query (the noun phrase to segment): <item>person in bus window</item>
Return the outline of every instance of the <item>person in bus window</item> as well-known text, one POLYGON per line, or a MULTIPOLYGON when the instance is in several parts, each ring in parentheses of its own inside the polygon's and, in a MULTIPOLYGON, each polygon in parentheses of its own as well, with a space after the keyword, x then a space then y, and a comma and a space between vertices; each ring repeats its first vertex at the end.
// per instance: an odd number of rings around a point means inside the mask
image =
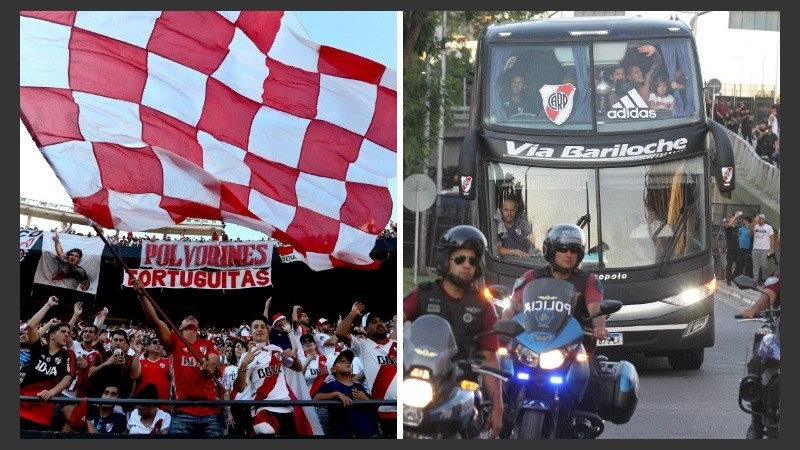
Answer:
POLYGON ((654 88, 648 99, 648 104, 651 109, 660 110, 666 110, 673 111, 675 99, 669 92, 669 84, 667 79, 663 77, 659 77, 654 84, 654 88))
POLYGON ((529 249, 533 246, 535 247, 535 239, 534 234, 530 225, 524 218, 518 216, 518 204, 514 199, 508 198, 502 201, 501 212, 502 224, 499 225, 498 236, 498 254, 502 256, 508 256, 527 257, 529 249))
POLYGON ((662 64, 662 58, 660 54, 653 45, 646 44, 637 47, 636 51, 648 58, 653 58, 652 64, 650 68, 645 74, 639 61, 632 61, 627 64, 626 77, 626 82, 623 86, 623 95, 627 95, 632 89, 636 90, 642 101, 646 101, 650 96, 650 89, 652 81, 656 72, 662 64))
POLYGON ((537 114, 533 109, 531 98, 528 93, 525 76, 520 73, 512 75, 508 89, 504 90, 501 96, 503 107, 508 117, 518 114, 528 113, 531 114, 537 114))
POLYGON ((623 66, 619 65, 613 69, 611 75, 609 84, 611 89, 609 97, 611 104, 618 102, 620 97, 626 93, 622 90, 625 84, 626 71, 623 66))

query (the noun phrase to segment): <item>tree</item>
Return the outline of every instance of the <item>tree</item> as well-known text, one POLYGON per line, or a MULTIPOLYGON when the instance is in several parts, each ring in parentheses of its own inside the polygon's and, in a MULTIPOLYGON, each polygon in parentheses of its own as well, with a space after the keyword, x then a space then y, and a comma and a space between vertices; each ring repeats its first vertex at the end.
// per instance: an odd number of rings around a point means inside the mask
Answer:
POLYGON ((453 106, 461 103, 463 85, 462 79, 466 77, 470 86, 472 57, 465 45, 466 41, 474 41, 487 25, 498 22, 528 20, 542 16, 543 11, 448 11, 447 29, 443 40, 437 32, 442 20, 442 11, 403 11, 403 143, 403 178, 415 173, 428 173, 428 164, 432 159, 437 142, 440 105, 445 102, 445 129, 453 124, 453 106), (440 92, 439 86, 441 70, 440 59, 442 48, 455 48, 461 52, 461 58, 457 59, 452 55, 448 56, 444 93, 440 92))

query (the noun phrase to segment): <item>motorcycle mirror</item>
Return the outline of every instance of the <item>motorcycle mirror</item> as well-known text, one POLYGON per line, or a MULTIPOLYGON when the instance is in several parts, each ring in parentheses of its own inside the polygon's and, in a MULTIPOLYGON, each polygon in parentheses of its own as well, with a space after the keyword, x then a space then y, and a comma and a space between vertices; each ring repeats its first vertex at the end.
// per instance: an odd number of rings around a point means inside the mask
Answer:
POLYGON ((618 300, 605 299, 601 304, 600 311, 599 315, 607 315, 616 312, 620 310, 622 306, 622 302, 618 300))
POLYGON ((759 290, 758 284, 757 284, 756 280, 745 275, 739 275, 732 280, 740 289, 748 289, 759 290))
POLYGON ((515 320, 498 320, 492 329, 492 332, 500 334, 511 337, 517 336, 525 330, 521 324, 515 320))

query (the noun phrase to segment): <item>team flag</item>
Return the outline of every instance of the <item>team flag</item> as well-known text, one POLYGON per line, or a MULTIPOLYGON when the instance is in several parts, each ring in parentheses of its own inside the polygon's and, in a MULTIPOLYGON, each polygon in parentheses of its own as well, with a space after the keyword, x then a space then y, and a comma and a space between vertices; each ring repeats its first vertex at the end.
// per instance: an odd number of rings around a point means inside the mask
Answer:
POLYGON ((396 177, 397 72, 379 63, 343 50, 313 43, 293 13, 274 11, 143 11, 121 12, 69 11, 21 11, 20 16, 20 116, 29 133, 73 201, 75 210, 107 229, 145 231, 180 223, 189 217, 220 220, 261 231, 296 250, 298 257, 316 271, 337 267, 375 268, 379 263, 368 256, 389 220, 393 206, 386 179, 396 177))

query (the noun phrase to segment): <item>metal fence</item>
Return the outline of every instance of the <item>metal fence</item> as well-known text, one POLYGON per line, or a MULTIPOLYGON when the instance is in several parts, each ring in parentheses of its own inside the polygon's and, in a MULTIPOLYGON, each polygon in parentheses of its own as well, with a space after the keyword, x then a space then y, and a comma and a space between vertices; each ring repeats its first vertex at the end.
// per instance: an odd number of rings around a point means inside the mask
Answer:
MULTIPOLYGON (((90 404, 119 405, 130 408, 136 405, 145 405, 198 406, 202 405, 237 406, 341 406, 342 402, 338 400, 160 400, 143 399, 79 398, 58 396, 51 398, 48 402, 65 405, 81 403, 85 400, 90 404)), ((72 439, 97 438, 101 439, 108 438, 159 439, 170 438, 170 434, 148 435, 106 434, 90 434, 83 432, 73 432, 65 433, 57 431, 20 430, 20 438, 51 438, 72 439)), ((264 435, 248 436, 226 435, 221 437, 233 439, 246 438, 321 438, 326 439, 332 437, 324 435, 306 436, 284 435, 264 435)), ((395 400, 376 400, 357 400, 358 405, 389 406, 395 406, 399 403, 395 400)), ((20 396, 20 402, 41 402, 40 398, 33 396, 20 396)), ((397 434, 388 434, 381 437, 388 439, 395 439, 397 434)))

